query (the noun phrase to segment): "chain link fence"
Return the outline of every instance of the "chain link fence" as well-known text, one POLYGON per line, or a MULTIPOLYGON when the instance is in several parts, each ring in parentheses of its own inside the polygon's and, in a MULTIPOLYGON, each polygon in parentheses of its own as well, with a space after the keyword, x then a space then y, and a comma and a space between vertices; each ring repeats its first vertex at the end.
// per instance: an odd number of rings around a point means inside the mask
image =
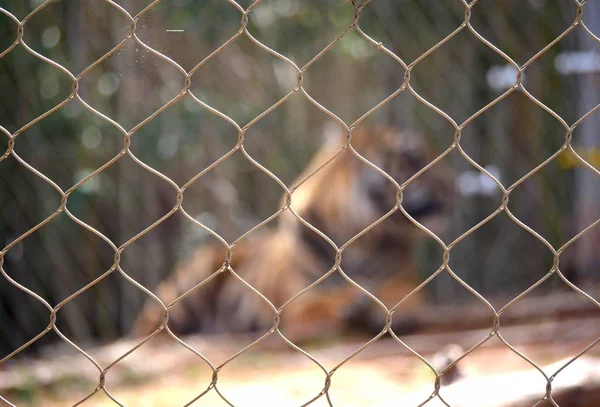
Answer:
MULTIPOLYGON (((116 339, 128 331, 143 301, 154 296, 152 290, 184 255, 205 241, 216 239, 228 249, 272 223, 295 199, 291 183, 321 142, 317 134, 324 123, 332 121, 347 133, 368 120, 421 130, 438 157, 402 185, 386 175, 399 192, 398 211, 404 212, 400 195, 419 175, 439 162, 450 162, 459 173, 459 200, 452 229, 443 239, 416 223, 431 238, 420 249, 421 289, 437 304, 475 301, 495 316, 490 332, 449 367, 438 371, 388 327, 329 369, 283 336, 276 326, 284 309, 272 305, 275 315, 269 335, 277 335, 312 361, 324 374, 323 388, 310 402, 333 403, 328 392, 339 368, 386 334, 419 358, 436 375, 432 393, 420 406, 434 399, 448 406, 440 393, 442 376, 457 362, 495 337, 538 370, 548 384, 544 398, 551 401, 552 382, 568 365, 597 344, 598 338, 549 375, 503 337, 500 322, 513 304, 525 296, 571 290, 600 308, 591 294, 597 283, 600 207, 598 94, 600 6, 583 0, 476 2, 446 0, 429 4, 413 1, 212 1, 97 1, 78 6, 76 2, 35 1, 0 6, 0 59, 2 155, 0 159, 0 246, 1 367, 47 343, 62 341, 85 357, 98 371, 98 386, 77 404, 101 392, 120 405, 105 383, 112 370, 151 338, 125 350, 108 364, 100 364, 82 344, 116 339), (500 293, 513 299, 498 306, 493 295, 500 293), (282 190, 288 204, 279 207, 282 190)), ((174 340, 205 362, 213 374, 210 383, 188 405, 214 391, 229 405, 227 395, 219 392, 219 372, 257 342, 219 364, 168 331, 174 340)), ((364 163, 386 174, 356 152, 349 137, 344 147, 364 163)), ((335 252, 338 266, 346 246, 373 228, 373 224, 335 252)), ((344 278, 367 296, 373 295, 344 274, 344 278)), ((390 322, 394 310, 384 307, 390 322)), ((223 267, 234 274, 227 259, 223 267)))

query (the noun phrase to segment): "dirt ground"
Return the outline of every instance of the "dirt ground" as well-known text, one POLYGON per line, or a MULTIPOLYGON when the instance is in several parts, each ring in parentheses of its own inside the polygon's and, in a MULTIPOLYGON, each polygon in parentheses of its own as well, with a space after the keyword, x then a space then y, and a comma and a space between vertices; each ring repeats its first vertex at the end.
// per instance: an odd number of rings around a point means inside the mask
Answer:
MULTIPOLYGON (((317 397, 310 406, 329 406, 326 394, 318 397, 325 385, 326 374, 319 366, 299 352, 284 346, 246 352, 220 369, 217 386, 190 405, 197 406, 228 406, 220 394, 234 406, 302 406, 317 397)), ((328 395, 332 405, 348 407, 379 406, 418 406, 433 392, 435 376, 425 364, 401 345, 389 338, 381 339, 338 368, 332 376, 328 395)), ((182 406, 191 402, 210 385, 213 370, 203 360, 177 343, 155 340, 146 344, 109 369, 106 379, 106 388, 122 405, 151 407, 182 406)), ((76 403, 94 390, 98 382, 98 371, 84 356, 71 353, 41 361, 18 362, 10 371, 32 376, 30 385, 8 386, 0 382, 0 394, 18 406, 68 406, 76 403)), ((483 347, 476 350, 459 363, 462 377, 485 378, 508 372, 531 372, 533 383, 541 398, 545 389, 545 380, 530 364, 508 349, 499 339, 494 337, 483 347)), ((590 341, 578 341, 523 345, 518 348, 537 363, 543 365, 574 355, 590 341)), ((351 340, 343 343, 321 344, 306 349, 328 370, 335 368, 365 341, 351 340)), ((210 338, 191 338, 185 342, 201 351, 216 365, 224 361, 244 345, 235 340, 210 338)), ((87 351, 101 366, 106 366, 133 345, 125 342, 87 351)), ((438 341, 425 345, 427 338, 414 338, 422 346, 421 353, 430 361, 434 360, 434 353, 445 344, 438 341)), ((102 407, 117 405, 101 390, 81 405, 102 407)), ((448 394, 456 406, 488 406, 480 402, 462 404, 459 396, 448 394)), ((494 388, 495 392, 510 392, 512 385, 508 382, 507 388, 494 388)), ((438 400, 432 400, 427 406, 444 405, 438 400)), ((491 395, 481 394, 486 402, 491 395)), ((594 347, 590 354, 598 354, 594 347)))

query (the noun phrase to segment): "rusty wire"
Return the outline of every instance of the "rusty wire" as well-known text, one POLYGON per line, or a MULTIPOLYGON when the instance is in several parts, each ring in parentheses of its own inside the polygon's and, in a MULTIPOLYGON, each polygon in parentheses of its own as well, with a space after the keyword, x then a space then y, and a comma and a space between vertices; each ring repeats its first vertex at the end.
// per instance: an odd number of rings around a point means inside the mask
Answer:
MULTIPOLYGON (((61 196, 61 203, 50 216, 11 242, 0 251, 0 272, 7 281, 45 306, 49 312, 49 323, 43 331, 0 360, 0 366, 52 330, 96 367, 99 376, 96 388, 74 405, 81 404, 101 390, 117 405, 122 405, 111 393, 104 382, 111 368, 159 333, 163 331, 200 358, 213 370, 212 380, 206 389, 185 405, 190 405, 210 391, 215 391, 228 405, 233 405, 218 388, 219 372, 227 364, 268 336, 275 334, 315 363, 324 373, 324 387, 310 400, 302 405, 308 405, 322 397, 332 406, 329 390, 335 372, 358 353, 387 333, 424 363, 435 375, 434 391, 419 406, 425 405, 435 398, 444 405, 449 406, 440 392, 442 375, 462 359, 496 335, 509 349, 536 369, 546 380, 546 392, 536 405, 548 400, 555 406, 559 406, 552 398, 552 382, 561 371, 599 342, 599 337, 556 371, 548 375, 533 361, 513 347, 502 335, 500 328, 501 315, 512 305, 555 274, 570 287, 600 308, 600 303, 573 284, 561 272, 559 266, 560 256, 567 248, 599 223, 598 219, 561 246, 556 248, 512 213, 508 206, 510 193, 567 149, 584 166, 599 177, 600 172, 577 153, 571 145, 573 131, 600 107, 596 106, 570 125, 562 117, 533 96, 523 84, 522 79, 527 68, 574 29, 582 30, 600 45, 600 38, 590 31, 582 20, 587 0, 571 0, 577 11, 575 19, 567 29, 520 66, 504 52, 481 35, 471 24, 471 11, 477 1, 456 0, 464 7, 464 19, 456 29, 410 63, 405 62, 383 44, 370 37, 359 25, 361 12, 372 0, 349 0, 354 10, 353 21, 346 29, 301 68, 290 59, 260 42, 249 32, 247 26, 253 10, 263 0, 257 0, 245 9, 234 0, 225 0, 240 12, 240 28, 235 34, 189 71, 173 60, 144 43, 136 34, 136 25, 139 19, 162 1, 155 0, 134 16, 112 0, 102 0, 128 19, 130 24, 127 34, 117 45, 78 74, 74 74, 64 67, 32 49, 23 38, 28 21, 53 1, 46 0, 21 20, 0 6, 0 12, 12 20, 17 28, 17 36, 11 46, 0 53, 0 59, 18 47, 69 76, 72 82, 72 90, 69 96, 54 107, 12 133, 0 125, 0 129, 8 139, 8 148, 0 157, 0 162, 12 156, 23 166, 56 190, 61 196), (286 338, 279 329, 280 316, 288 304, 335 272, 374 301, 387 315, 386 324, 382 331, 331 369, 325 368, 318 360, 286 338), (104 240, 114 250, 114 263, 104 273, 53 307, 38 294, 15 281, 1 268, 5 253, 58 216, 62 211, 78 225, 104 240), (426 359, 403 342, 391 329, 393 314, 398 306, 442 272, 447 272, 490 310, 494 317, 494 324, 488 335, 447 367, 439 371, 426 359), (265 296, 243 280, 230 265, 234 246, 287 210, 291 211, 300 222, 327 241, 336 251, 336 262, 329 271, 277 309, 265 296), (171 307, 222 272, 229 272, 270 306, 274 313, 272 328, 255 341, 216 366, 205 356, 172 333, 167 324, 171 307), (388 179, 397 189, 397 203, 389 212, 339 247, 331 239, 305 220, 291 208, 294 190, 345 150, 349 150, 353 155, 388 179), (111 274, 117 272, 163 307, 163 322, 156 331, 107 365, 102 366, 61 332, 56 325, 57 314, 62 307, 111 274), (467 154, 461 145, 461 133, 472 121, 514 92, 520 92, 559 122, 565 130, 564 143, 554 154, 509 186, 503 184, 467 154), (512 221, 545 245, 552 254, 554 259, 551 269, 539 280, 500 309, 495 309, 490 302, 453 272, 449 264, 452 249, 461 241, 495 217, 504 211, 512 221), (376 297, 345 274, 340 264, 344 251, 350 244, 398 210, 437 242, 443 250, 443 260, 437 271, 393 307, 388 308, 376 297), (120 266, 121 254, 133 243, 178 211, 190 221, 216 238, 227 248, 227 256, 221 269, 168 304, 164 304, 159 298, 127 274, 120 266), (462 122, 458 122, 419 94, 411 85, 411 72, 419 63, 462 31, 466 31, 516 69, 515 82, 509 89, 462 122), (174 208, 119 247, 100 232, 73 215, 67 207, 69 196, 77 189, 120 159, 128 155, 136 164, 170 184, 177 198, 174 208), (41 120, 70 103, 80 103, 88 110, 120 131, 123 136, 123 147, 113 158, 69 188, 64 190, 21 158, 14 150, 18 136, 41 120), (244 136, 250 128, 296 93, 300 93, 311 103, 342 126, 347 134, 346 142, 337 153, 293 187, 289 187, 248 153, 244 145, 244 136), (408 92, 423 104, 444 118, 454 129, 454 139, 449 148, 401 185, 381 169, 361 156, 352 145, 352 130, 358 125, 402 92, 408 92), (163 111, 186 96, 211 113, 232 125, 238 131, 238 141, 232 149, 181 186, 163 174, 138 159, 129 148, 131 137, 163 111), (228 116, 199 99, 190 89, 193 75, 204 65, 241 36, 245 36, 257 46, 292 67, 297 74, 295 87, 282 98, 243 126, 228 116), (412 218, 402 206, 402 192, 410 183, 453 151, 457 150, 472 166, 491 179, 502 193, 502 202, 495 211, 453 241, 447 243, 412 218), (286 196, 284 205, 276 212, 233 242, 228 242, 217 233, 188 214, 182 207, 185 190, 205 174, 237 151, 241 152, 249 162, 280 185, 286 196), (396 90, 352 123, 348 124, 314 99, 303 86, 304 75, 310 67, 351 31, 355 31, 373 47, 393 58, 404 73, 404 80, 396 90), (128 130, 87 103, 78 92, 80 80, 131 40, 181 72, 181 91, 158 110, 128 130)), ((9 401, 0 396, 0 400, 12 405, 9 401)))

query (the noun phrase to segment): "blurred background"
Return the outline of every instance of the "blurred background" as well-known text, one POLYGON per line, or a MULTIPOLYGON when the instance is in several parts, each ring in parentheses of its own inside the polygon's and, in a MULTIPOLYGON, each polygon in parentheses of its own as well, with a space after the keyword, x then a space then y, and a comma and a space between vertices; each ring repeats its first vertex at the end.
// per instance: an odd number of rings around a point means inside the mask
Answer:
MULTIPOLYGON (((557 119, 517 91, 480 115, 464 128, 461 144, 465 151, 508 187, 556 152, 565 141, 566 131, 557 119)), ((3 266, 7 274, 54 305, 111 268, 114 251, 103 241, 62 214, 6 253, 3 266)), ((460 124, 515 83, 516 71, 504 59, 465 29, 422 61, 412 71, 411 84, 419 94, 460 124)), ((460 242, 452 252, 451 266, 456 273, 495 305, 494 298, 510 299, 544 276, 552 268, 552 251, 502 213, 460 242)), ((123 134, 85 109, 76 100, 27 129, 16 139, 15 153, 65 190, 112 158, 123 147, 123 134)), ((124 157, 72 193, 67 206, 72 213, 120 246, 174 207, 177 194, 167 182, 124 157)), ((513 214, 557 248, 600 217, 600 178, 566 151, 515 189, 508 205, 513 214)), ((294 69, 241 36, 198 70, 192 78, 192 90, 199 99, 244 125, 296 87, 294 69)), ((181 185, 234 147, 238 135, 233 127, 186 96, 137 131, 131 140, 131 150, 142 161, 181 185)), ((79 94, 87 103, 129 130, 176 96, 183 87, 183 76, 174 67, 130 40, 117 52, 93 68, 81 81, 79 94)), ((399 64, 352 31, 306 71, 304 83, 308 94, 349 124, 401 86, 404 72, 399 64)), ((26 23, 23 39, 31 48, 77 75, 127 37, 129 22, 105 1, 53 1, 26 23)), ((196 181, 185 193, 184 209, 230 242, 277 210, 282 188, 237 153, 196 181)), ((239 11, 226 1, 165 0, 141 17, 136 26, 139 39, 189 70, 236 33, 241 21, 239 11)), ((525 71, 524 85, 532 95, 571 125, 600 102, 600 44, 578 27, 537 58, 525 71)), ((353 7, 344 0, 265 0, 251 12, 248 29, 256 39, 303 66, 353 22, 353 7)), ((501 0, 476 4, 470 22, 479 33, 521 65, 571 26, 578 11, 572 0, 501 0)), ((465 11, 460 0, 376 0, 361 13, 360 28, 409 64, 462 24, 465 11)), ((298 93, 250 128, 244 141, 250 155, 285 182, 291 183, 323 141, 323 129, 331 120, 298 93)), ((64 100, 72 90, 68 76, 18 46, 0 60, 0 123, 10 134, 64 100)), ((57 326, 76 343, 104 343, 127 333, 146 295, 115 272, 66 305, 58 314, 57 326)), ((151 289, 194 247, 214 239, 177 213, 124 250, 120 266, 132 277, 151 289)), ((0 246, 5 246, 54 212, 60 203, 60 194, 10 156, 0 163, 0 246)), ((493 183, 455 151, 444 159, 457 171, 460 197, 446 241, 455 239, 492 213, 501 204, 501 193, 493 183)), ((0 278, 0 357, 9 353, 47 327, 49 312, 38 302, 0 278)), ((436 154, 441 154, 453 142, 454 130, 448 121, 404 91, 368 120, 421 131, 436 154)), ((561 258, 561 270, 571 281, 588 290, 598 285, 600 230, 595 228, 569 247, 561 258)), ((596 112, 573 131, 573 148, 600 170, 600 116, 596 112)), ((466 303, 475 297, 446 275, 440 275, 426 288, 432 304, 466 303)), ((441 250, 431 238, 419 249, 419 271, 425 279, 441 265, 441 250)), ((34 0, 0 1, 0 6, 21 20, 42 1, 34 0)), ((9 47, 17 36, 17 24, 0 12, 0 51, 9 47)), ((600 33, 600 4, 588 2, 583 21, 596 34, 600 33)), ((569 290, 555 275, 530 294, 534 296, 569 290)), ((145 0, 117 1, 134 16, 149 3, 145 0)), ((23 353, 34 352, 60 338, 51 331, 23 353)), ((7 137, 1 136, 0 152, 7 148, 7 137)))

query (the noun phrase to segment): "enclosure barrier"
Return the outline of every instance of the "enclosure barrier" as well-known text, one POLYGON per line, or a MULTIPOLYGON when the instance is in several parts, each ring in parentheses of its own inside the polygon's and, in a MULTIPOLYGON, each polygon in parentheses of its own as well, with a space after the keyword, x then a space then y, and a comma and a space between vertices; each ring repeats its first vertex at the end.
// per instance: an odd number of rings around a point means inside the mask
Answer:
MULTIPOLYGON (((560 272, 559 261, 562 253, 577 240, 600 222, 596 220, 560 247, 555 247, 534 230, 516 217, 508 208, 509 199, 513 191, 563 152, 568 151, 576 161, 599 177, 600 172, 575 151, 571 144, 573 131, 585 120, 600 108, 596 106, 573 123, 568 123, 559 115, 531 94, 522 81, 528 67, 573 30, 582 30, 600 45, 600 38, 589 30, 583 22, 586 0, 572 0, 577 12, 575 19, 567 29, 523 64, 519 65, 504 52, 477 32, 471 24, 471 10, 477 1, 456 0, 464 6, 464 19, 459 27, 413 61, 407 63, 360 28, 360 14, 371 1, 350 1, 354 11, 354 18, 351 25, 304 66, 298 66, 292 60, 265 45, 252 36, 247 27, 253 11, 262 1, 257 0, 245 9, 233 0, 226 0, 240 12, 240 27, 236 33, 188 72, 176 62, 143 42, 136 34, 137 21, 162 1, 156 0, 134 16, 113 0, 102 0, 130 21, 129 30, 120 43, 77 75, 32 49, 23 39, 30 19, 50 4, 52 0, 46 0, 20 21, 8 9, 0 8, 0 12, 12 20, 17 28, 17 36, 12 45, 0 53, 0 59, 19 47, 68 76, 72 82, 72 91, 65 100, 12 133, 0 125, 0 129, 8 138, 8 148, 0 158, 0 162, 11 157, 57 191, 62 198, 59 207, 43 221, 10 242, 0 252, 0 267, 8 252, 25 239, 64 212, 74 222, 105 241, 114 250, 114 262, 107 271, 53 307, 41 296, 17 282, 2 269, 3 279, 48 308, 49 323, 43 331, 0 360, 0 366, 17 355, 52 330, 98 369, 97 388, 76 404, 81 404, 98 392, 103 392, 117 404, 122 405, 110 392, 104 381, 116 364, 163 330, 206 363, 213 372, 212 380, 206 389, 187 404, 191 404, 209 392, 214 390, 226 403, 231 404, 218 388, 220 369, 268 336, 277 334, 290 346, 310 359, 323 371, 325 378, 322 391, 305 405, 324 397, 330 405, 329 388, 336 370, 382 336, 388 334, 422 361, 436 375, 434 390, 422 405, 437 397, 448 406, 439 393, 442 376, 459 361, 496 335, 513 352, 540 372, 547 382, 545 396, 536 405, 548 400, 554 405, 558 405, 552 398, 553 381, 566 367, 593 347, 600 339, 594 341, 549 376, 537 364, 515 348, 503 338, 500 327, 501 315, 517 301, 529 293, 553 275, 557 275, 564 283, 600 308, 600 303, 571 282, 560 272), (327 369, 315 358, 287 339, 278 328, 279 318, 289 301, 278 309, 263 295, 243 280, 230 266, 234 246, 287 210, 291 212, 300 222, 327 241, 336 251, 335 265, 318 280, 297 294, 295 299, 333 273, 337 273, 379 305, 387 316, 386 326, 381 332, 331 369, 327 369), (439 274, 447 273, 487 307, 494 316, 494 324, 487 336, 440 372, 426 359, 403 342, 390 327, 393 313, 398 305, 388 308, 371 293, 351 279, 340 267, 344 249, 395 212, 399 210, 419 228, 437 242, 443 250, 443 261, 437 270, 408 296, 420 290, 439 274), (217 238, 229 251, 220 272, 229 272, 272 308, 274 315, 272 328, 261 337, 219 365, 215 365, 205 356, 172 333, 167 326, 170 309, 194 290, 210 281, 211 277, 195 286, 171 303, 166 304, 125 272, 120 265, 121 254, 133 243, 148 233, 176 212, 180 212, 191 222, 217 238), (344 151, 348 150, 361 161, 387 178, 397 189, 396 206, 390 212, 338 248, 333 241, 294 212, 291 206, 295 190, 307 179, 344 151), (161 328, 107 365, 103 366, 61 332, 55 324, 58 313, 65 305, 114 272, 118 274, 163 306, 164 316, 161 328), (556 152, 511 185, 505 185, 467 154, 461 145, 461 134, 471 122, 514 92, 520 92, 555 119, 564 129, 564 143, 556 152), (459 242, 503 212, 516 224, 546 246, 553 256, 553 263, 549 271, 534 284, 500 309, 496 309, 480 294, 454 273, 449 263, 452 250, 459 242), (72 214, 67 207, 70 194, 126 155, 139 166, 170 184, 177 198, 175 206, 165 215, 132 238, 119 246, 97 230, 72 214), (462 31, 468 32, 514 68, 514 80, 506 91, 461 123, 421 96, 411 85, 411 72, 419 63, 462 31), (347 136, 345 143, 334 156, 294 187, 289 187, 248 153, 244 144, 244 136, 250 128, 295 94, 301 94, 312 104, 345 129, 347 136), (454 140, 446 150, 400 186, 392 177, 360 155, 352 146, 352 129, 403 92, 408 92, 423 104, 446 120, 454 129, 454 140), (65 190, 20 157, 15 151, 16 140, 23 132, 70 103, 77 103, 121 132, 123 136, 123 146, 119 153, 99 168, 65 190), (244 126, 198 98, 190 88, 194 73, 241 36, 245 36, 257 46, 294 69, 297 75, 294 89, 244 126), (189 98, 204 109, 233 126, 238 132, 237 145, 181 186, 136 157, 130 149, 130 141, 136 132, 182 98, 189 98), (502 202, 495 211, 453 241, 447 243, 410 217, 402 206, 402 191, 424 172, 455 150, 478 171, 488 177, 502 193, 502 202), (185 191, 197 180, 236 152, 241 152, 250 163, 280 185, 286 196, 284 205, 271 216, 234 241, 229 242, 186 212, 182 206, 185 191), (304 73, 351 31, 355 31, 373 47, 394 59, 398 69, 404 71, 404 79, 400 87, 352 123, 347 123, 311 97, 303 86, 304 73), (173 99, 129 130, 91 106, 79 93, 79 82, 97 66, 124 47, 130 40, 181 72, 181 91, 173 99)), ((12 404, 0 395, 0 400, 12 404)))

